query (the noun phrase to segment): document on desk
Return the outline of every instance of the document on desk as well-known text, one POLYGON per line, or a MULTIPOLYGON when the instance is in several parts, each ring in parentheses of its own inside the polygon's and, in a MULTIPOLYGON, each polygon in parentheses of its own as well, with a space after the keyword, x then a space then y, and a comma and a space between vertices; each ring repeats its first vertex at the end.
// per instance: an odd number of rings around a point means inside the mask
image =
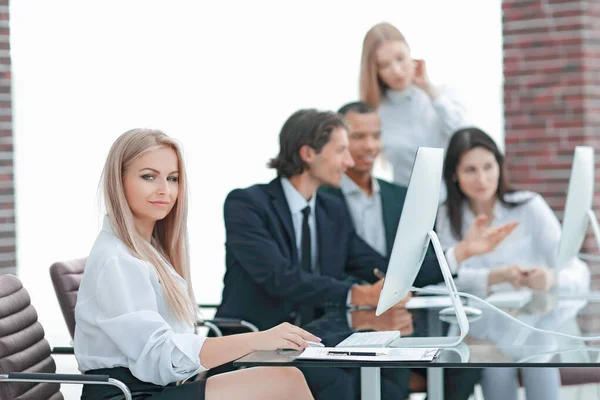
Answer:
POLYGON ((449 307, 453 305, 450 296, 415 296, 410 298, 406 305, 406 309, 415 309, 438 308, 442 308, 449 307))
POLYGON ((354 347, 350 348, 330 347, 308 347, 299 355, 295 359, 320 360, 369 361, 374 361, 378 362, 385 361, 421 361, 430 362, 436 360, 442 350, 438 348, 360 348, 354 347))

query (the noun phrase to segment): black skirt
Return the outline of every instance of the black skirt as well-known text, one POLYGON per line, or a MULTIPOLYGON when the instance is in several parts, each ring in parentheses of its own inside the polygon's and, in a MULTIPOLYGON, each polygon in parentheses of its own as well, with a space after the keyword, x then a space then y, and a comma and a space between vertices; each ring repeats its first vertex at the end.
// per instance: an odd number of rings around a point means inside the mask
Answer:
MULTIPOLYGON (((196 400, 205 398, 205 390, 206 380, 199 380, 186 383, 178 386, 174 384, 163 386, 141 381, 132 375, 129 369, 122 367, 91 370, 84 372, 88 374, 108 375, 112 378, 121 381, 129 388, 133 399, 138 400, 150 399, 155 400, 178 399, 184 400, 191 399, 196 400)), ((118 387, 107 385, 84 385, 82 393, 81 400, 120 400, 124 399, 123 393, 118 387)))

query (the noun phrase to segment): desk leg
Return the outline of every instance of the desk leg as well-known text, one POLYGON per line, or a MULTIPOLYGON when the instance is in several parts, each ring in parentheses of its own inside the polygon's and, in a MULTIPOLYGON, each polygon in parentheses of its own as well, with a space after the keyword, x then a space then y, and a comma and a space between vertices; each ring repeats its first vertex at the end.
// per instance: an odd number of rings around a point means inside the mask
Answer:
POLYGON ((379 367, 361 367, 361 399, 366 400, 381 400, 381 376, 379 367))
POLYGON ((427 400, 444 400, 444 368, 428 368, 427 375, 427 400))
MULTIPOLYGON (((427 400, 444 400, 444 377, 443 368, 427 368, 427 400)), ((439 318, 438 311, 437 309, 430 309, 428 312, 428 324, 429 334, 432 336, 443 336, 442 322, 439 318)), ((456 330, 458 327, 453 324, 450 328, 455 327, 456 330)))

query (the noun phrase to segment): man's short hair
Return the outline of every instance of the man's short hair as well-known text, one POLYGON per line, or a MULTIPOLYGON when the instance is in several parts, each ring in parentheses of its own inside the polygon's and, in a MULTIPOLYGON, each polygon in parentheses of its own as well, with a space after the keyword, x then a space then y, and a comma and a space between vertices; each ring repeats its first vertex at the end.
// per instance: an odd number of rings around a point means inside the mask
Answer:
POLYGON ((351 112, 361 114, 368 114, 377 112, 376 108, 365 102, 358 101, 356 102, 351 102, 346 104, 339 109, 337 113, 344 115, 344 116, 351 112))
POLYGON ((307 145, 314 149, 319 154, 323 147, 329 142, 331 134, 334 129, 341 127, 349 131, 346 121, 340 114, 329 111, 319 111, 315 109, 300 109, 290 116, 281 129, 279 136, 280 147, 279 154, 268 162, 268 167, 276 169, 279 176, 288 178, 302 173, 308 166, 300 157, 299 151, 302 146, 307 145))

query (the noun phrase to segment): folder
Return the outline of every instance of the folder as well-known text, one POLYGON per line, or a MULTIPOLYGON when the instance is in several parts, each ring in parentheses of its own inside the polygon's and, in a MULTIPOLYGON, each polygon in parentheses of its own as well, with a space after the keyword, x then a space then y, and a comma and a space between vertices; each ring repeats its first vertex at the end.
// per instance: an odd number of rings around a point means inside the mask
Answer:
POLYGON ((364 348, 350 347, 346 348, 342 347, 308 347, 302 353, 295 357, 297 360, 321 360, 368 361, 379 362, 384 361, 431 362, 437 359, 442 351, 438 348, 364 348))

